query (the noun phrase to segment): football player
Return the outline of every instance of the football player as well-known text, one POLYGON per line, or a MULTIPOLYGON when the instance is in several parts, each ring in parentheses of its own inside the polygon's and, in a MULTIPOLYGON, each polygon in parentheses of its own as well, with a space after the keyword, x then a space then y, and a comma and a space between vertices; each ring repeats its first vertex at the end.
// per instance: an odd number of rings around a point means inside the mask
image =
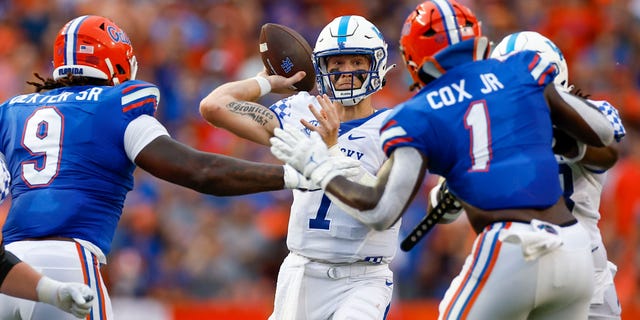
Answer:
MULTIPOLYGON (((285 174, 283 166, 254 163, 221 155, 201 152, 174 140, 154 116, 161 94, 153 83, 136 80, 137 63, 130 40, 122 29, 105 17, 89 15, 72 19, 57 33, 53 47, 53 77, 32 83, 36 88, 36 93, 17 95, 0 105, 0 150, 5 156, 12 179, 11 188, 12 202, 3 230, 7 250, 55 280, 85 283, 90 286, 96 301, 90 315, 91 319, 114 319, 113 311, 100 269, 106 260, 127 192, 133 188, 133 171, 137 166, 159 178, 203 193, 224 196, 298 187, 299 176, 285 174)), ((67 319, 71 316, 42 303, 31 303, 0 295, 0 319, 13 319, 17 313, 25 319, 67 319)), ((337 160, 350 166, 358 161, 337 160)))
MULTIPOLYGON (((17 298, 48 303, 74 315, 79 318, 84 318, 90 313, 94 297, 90 288, 82 283, 69 283, 57 281, 41 274, 27 264, 23 262, 10 252, 5 250, 2 236, 0 233, 0 293, 17 298)), ((0 204, 4 201, 9 192, 9 186, 11 178, 4 159, 0 156, 0 204)), ((4 305, 6 301, 0 301, 0 310, 9 307, 4 305)))
MULTIPOLYGON (((288 229, 287 245, 290 252, 281 265, 278 276, 273 314, 269 319, 384 319, 388 310, 393 292, 393 275, 388 266, 398 247, 399 221, 387 229, 377 231, 350 216, 337 206, 316 186, 314 191, 294 191, 288 229)), ((381 33, 376 26, 361 16, 341 16, 326 25, 317 38, 313 52, 318 90, 324 95, 320 99, 335 106, 337 115, 320 129, 333 157, 349 157, 360 161, 362 172, 355 180, 371 182, 386 157, 378 147, 380 142, 379 129, 383 121, 390 113, 390 109, 374 107, 370 96, 382 88, 386 74, 389 70, 387 46, 381 33)), ((274 75, 267 76, 264 72, 253 78, 227 83, 217 88, 201 101, 200 110, 203 117, 213 125, 224 128, 243 138, 268 146, 275 128, 289 127, 299 132, 309 132, 323 116, 319 112, 320 105, 317 98, 308 92, 300 92, 276 102, 267 108, 256 102, 263 95, 271 91, 279 93, 292 93, 288 88, 305 76, 303 71, 289 78, 274 75)))
MULTIPOLYGON (((312 133, 311 138, 294 130, 275 130, 272 140, 272 153, 321 185, 334 204, 339 205, 355 218, 381 231, 395 224, 415 195, 427 170, 446 178, 450 192, 459 199, 477 236, 473 248, 460 273, 452 282, 439 306, 439 319, 586 319, 593 286, 593 269, 588 234, 566 208, 558 178, 558 167, 552 149, 552 123, 580 141, 599 147, 609 145, 613 140, 613 130, 605 117, 587 101, 556 89, 553 81, 558 71, 553 64, 534 52, 526 51, 512 55, 504 61, 489 58, 489 40, 481 35, 479 23, 471 11, 455 1, 436 0, 422 2, 406 18, 400 41, 405 64, 420 91, 412 98, 396 107, 383 124, 381 131, 381 147, 389 157, 378 174, 376 184, 370 186, 351 181, 322 166, 329 153, 318 134, 312 133)), ((322 104, 323 108, 330 109, 332 105, 322 104)))
MULTIPOLYGON (((575 217, 585 228, 589 233, 591 241, 591 249, 595 271, 594 275, 595 287, 589 312, 589 319, 621 319, 621 310, 613 279, 618 267, 607 259, 607 254, 598 225, 601 216, 599 210, 600 199, 607 172, 617 161, 618 152, 615 144, 600 148, 586 145, 575 140, 560 130, 556 130, 554 151, 562 154, 557 156, 560 164, 560 179, 566 204, 575 217)), ((525 50, 532 50, 557 66, 559 73, 554 80, 558 88, 568 92, 573 90, 568 81, 568 67, 561 50, 550 40, 537 32, 529 31, 523 31, 505 36, 492 52, 492 57, 504 59, 506 55, 525 50)), ((608 117, 614 130, 615 139, 618 143, 625 136, 625 131, 617 111, 609 102, 588 100, 608 117)))

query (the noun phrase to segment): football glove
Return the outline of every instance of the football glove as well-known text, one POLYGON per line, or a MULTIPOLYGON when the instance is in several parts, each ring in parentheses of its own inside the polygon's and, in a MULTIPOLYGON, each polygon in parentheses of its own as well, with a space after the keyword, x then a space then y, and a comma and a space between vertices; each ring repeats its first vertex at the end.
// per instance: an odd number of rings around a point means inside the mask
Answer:
MULTIPOLYGON (((446 181, 443 177, 440 177, 437 184, 430 190, 429 195, 430 207, 434 209, 441 200, 445 198, 445 194, 450 194, 446 181)), ((455 200, 452 204, 450 204, 445 211, 446 212, 438 222, 439 223, 446 224, 450 223, 454 221, 460 216, 463 211, 463 209, 459 201, 455 200)))
POLYGON ((299 172, 288 164, 284 164, 284 185, 285 189, 296 189, 300 190, 313 191, 321 189, 318 185, 312 183, 311 180, 306 177, 299 172))
POLYGON ((357 160, 346 157, 331 157, 325 144, 319 134, 313 131, 309 137, 299 130, 293 129, 285 129, 275 128, 274 135, 270 140, 271 144, 271 151, 274 156, 290 165, 305 176, 311 180, 311 182, 324 188, 332 178, 338 175, 342 175, 348 177, 356 176, 359 172, 359 168, 360 164, 357 160))
POLYGON ((76 317, 81 319, 86 317, 90 313, 93 303, 94 297, 94 293, 87 285, 80 283, 70 283, 57 281, 43 275, 36 287, 36 290, 39 301, 53 305, 64 311, 72 314, 76 317))

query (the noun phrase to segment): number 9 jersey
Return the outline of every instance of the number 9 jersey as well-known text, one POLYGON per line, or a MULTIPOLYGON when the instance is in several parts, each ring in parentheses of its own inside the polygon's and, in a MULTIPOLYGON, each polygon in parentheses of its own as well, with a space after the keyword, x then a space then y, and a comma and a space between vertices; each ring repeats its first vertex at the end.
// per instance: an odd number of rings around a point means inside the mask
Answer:
POLYGON ((80 86, 59 88, 42 93, 25 94, 14 97, 0 106, 0 150, 5 156, 12 179, 11 188, 12 204, 3 231, 6 243, 32 238, 47 237, 62 237, 83 239, 98 247, 106 255, 110 249, 110 244, 122 211, 126 194, 133 186, 134 157, 140 150, 158 134, 149 138, 137 137, 133 141, 125 139, 125 133, 132 121, 142 116, 154 116, 159 98, 159 91, 155 85, 142 81, 132 80, 116 86, 80 86))

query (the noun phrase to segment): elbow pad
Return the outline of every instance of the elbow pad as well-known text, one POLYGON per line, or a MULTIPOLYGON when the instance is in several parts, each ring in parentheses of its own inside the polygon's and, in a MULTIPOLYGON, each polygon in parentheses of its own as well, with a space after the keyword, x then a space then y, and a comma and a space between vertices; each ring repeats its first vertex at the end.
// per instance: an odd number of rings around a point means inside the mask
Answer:
POLYGON ((560 97, 575 110, 597 135, 601 143, 606 146, 610 145, 614 139, 614 130, 605 115, 596 108, 587 102, 569 93, 563 92, 562 90, 558 90, 560 97))

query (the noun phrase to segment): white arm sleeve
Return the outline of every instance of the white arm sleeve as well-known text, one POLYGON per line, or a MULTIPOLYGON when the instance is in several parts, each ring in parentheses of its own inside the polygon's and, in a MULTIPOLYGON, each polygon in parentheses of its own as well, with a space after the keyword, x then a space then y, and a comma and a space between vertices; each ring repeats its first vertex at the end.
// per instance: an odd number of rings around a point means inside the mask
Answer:
POLYGON ((376 230, 385 230, 392 226, 400 217, 403 213, 403 210, 411 199, 411 196, 415 186, 419 183, 418 179, 420 175, 416 174, 421 168, 423 159, 417 149, 409 147, 402 147, 394 150, 394 162, 390 172, 385 189, 375 208, 371 210, 360 211, 350 207, 339 200, 329 192, 325 193, 333 203, 337 205, 359 221, 371 227, 376 230))
POLYGON ((612 143, 614 138, 614 130, 606 116, 595 107, 587 103, 571 94, 561 90, 557 90, 561 98, 577 112, 599 137, 601 142, 606 146, 612 143))
POLYGON ((152 141, 158 137, 164 135, 170 136, 166 128, 154 117, 144 114, 131 121, 125 130, 124 139, 124 144, 125 150, 130 160, 135 163, 135 159, 140 151, 152 141))

